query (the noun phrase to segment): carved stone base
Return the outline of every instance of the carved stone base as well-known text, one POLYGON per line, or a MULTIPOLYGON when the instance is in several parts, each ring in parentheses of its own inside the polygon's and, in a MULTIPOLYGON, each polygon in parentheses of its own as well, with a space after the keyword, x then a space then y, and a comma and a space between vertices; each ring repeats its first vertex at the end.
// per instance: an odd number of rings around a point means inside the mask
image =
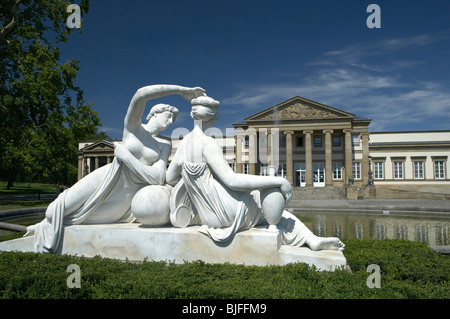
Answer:
MULTIPOLYGON (((223 243, 216 243, 211 239, 198 231, 200 226, 192 226, 185 228, 161 227, 151 227, 133 224, 77 225, 65 227, 62 242, 58 253, 90 257, 98 255, 107 258, 123 260, 138 261, 149 260, 174 262, 180 264, 186 261, 202 260, 208 263, 227 263, 263 266, 270 265, 284 265, 290 263, 301 262, 316 266, 320 270, 332 271, 340 267, 346 267, 346 260, 342 252, 334 251, 312 251, 306 247, 294 247, 282 245, 279 233, 257 228, 238 233, 231 242, 223 243)), ((33 237, 31 236, 0 243, 0 251, 33 251, 32 245, 33 237)))

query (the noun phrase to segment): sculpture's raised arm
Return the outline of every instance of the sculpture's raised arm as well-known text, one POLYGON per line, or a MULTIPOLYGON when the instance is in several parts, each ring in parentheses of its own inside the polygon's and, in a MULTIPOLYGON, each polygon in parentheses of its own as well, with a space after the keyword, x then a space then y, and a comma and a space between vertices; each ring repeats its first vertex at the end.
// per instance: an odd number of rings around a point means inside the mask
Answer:
POLYGON ((177 94, 190 101, 191 99, 204 94, 204 90, 198 87, 192 88, 174 85, 157 84, 159 85, 151 85, 140 88, 137 91, 130 102, 127 113, 124 120, 124 128, 127 130, 132 130, 140 125, 147 101, 158 98, 170 95, 177 94))

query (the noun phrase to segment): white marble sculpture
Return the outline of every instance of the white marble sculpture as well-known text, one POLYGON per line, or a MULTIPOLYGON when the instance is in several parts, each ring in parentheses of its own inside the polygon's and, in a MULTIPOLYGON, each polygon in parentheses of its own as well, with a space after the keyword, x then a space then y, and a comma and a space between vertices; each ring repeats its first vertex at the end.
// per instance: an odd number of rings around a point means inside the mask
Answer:
MULTIPOLYGON (((95 170, 62 193, 48 206, 44 220, 36 225, 29 226, 26 236, 33 235, 33 250, 37 252, 57 252, 60 245, 64 227, 69 225, 129 223, 137 220, 141 225, 164 226, 172 225, 179 228, 188 227, 194 213, 199 215, 202 225, 198 230, 218 242, 230 242, 238 232, 263 225, 268 225, 268 231, 274 234, 280 232, 283 244, 291 246, 309 246, 311 250, 327 250, 342 251, 345 245, 336 237, 325 238, 316 236, 296 217, 283 208, 292 195, 292 187, 286 179, 280 177, 237 174, 231 169, 223 156, 222 150, 215 140, 206 135, 205 131, 212 127, 219 114, 219 102, 207 96, 201 87, 190 88, 173 85, 151 85, 138 90, 131 100, 124 122, 123 141, 115 144, 115 157, 112 163, 95 170), (143 124, 142 119, 147 101, 173 94, 180 95, 192 104, 191 116, 194 120, 194 128, 181 142, 168 169, 167 164, 171 149, 170 141, 159 136, 176 118, 179 109, 166 104, 156 104, 147 117, 147 123, 143 124)), ((176 242, 180 239, 175 234, 172 242, 176 242)))
POLYGON ((184 217, 183 221, 176 217, 170 219, 186 227, 190 209, 198 214, 203 225, 200 230, 217 242, 229 241, 237 232, 249 229, 265 223, 269 224, 269 231, 280 231, 284 245, 301 246, 306 244, 312 250, 333 250, 340 251, 344 250, 344 244, 336 237, 317 237, 296 217, 284 209, 285 203, 292 197, 292 187, 285 178, 270 176, 258 176, 235 173, 226 162, 221 148, 215 140, 205 134, 206 130, 212 127, 219 114, 219 102, 209 97, 203 95, 191 100, 192 108, 191 115, 194 120, 194 129, 181 141, 169 167, 166 173, 166 182, 175 186, 172 196, 173 202, 171 215, 178 213, 181 207, 184 217))
MULTIPOLYGON (((59 195, 57 199, 48 206, 45 219, 40 223, 30 226, 26 235, 34 235, 34 249, 38 252, 55 252, 60 244, 62 231, 65 225, 84 224, 103 224, 132 221, 136 217, 131 214, 131 206, 134 196, 142 189, 151 185, 163 185, 169 156, 171 152, 171 141, 158 137, 159 133, 167 128, 176 118, 178 111, 175 107, 165 104, 159 104, 154 106, 147 117, 148 123, 142 124, 142 117, 148 100, 174 94, 180 95, 189 101, 205 92, 200 88, 190 88, 173 85, 151 85, 137 90, 130 103, 125 117, 122 143, 115 143, 115 157, 113 162, 96 170, 59 195)), ((140 201, 136 200, 136 211, 142 210, 140 206, 140 201)), ((166 192, 167 188, 161 191, 166 192)))

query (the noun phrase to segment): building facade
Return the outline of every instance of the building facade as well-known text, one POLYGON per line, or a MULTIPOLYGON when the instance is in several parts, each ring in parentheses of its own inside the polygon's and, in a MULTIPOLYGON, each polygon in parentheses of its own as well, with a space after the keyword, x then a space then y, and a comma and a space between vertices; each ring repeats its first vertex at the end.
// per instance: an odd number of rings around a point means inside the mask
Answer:
POLYGON ((345 198, 425 198, 450 199, 450 180, 448 173, 450 166, 448 159, 450 155, 450 131, 392 132, 369 132, 370 119, 357 117, 353 114, 297 96, 249 117, 242 122, 233 125, 236 132, 236 172, 248 174, 284 176, 296 189, 318 187, 345 188, 345 198), (368 194, 368 188, 372 193, 368 194))
POLYGON ((79 142, 79 149, 77 153, 78 157, 78 180, 79 180, 90 173, 96 169, 105 165, 111 163, 114 157, 114 146, 113 142, 102 140, 100 141, 85 141, 79 142))
POLYGON ((450 198, 450 178, 448 174, 450 167, 448 159, 450 155, 450 131, 414 131, 412 132, 374 132, 370 134, 369 148, 372 166, 374 183, 376 185, 379 196, 388 197, 403 197, 409 193, 419 192, 424 196, 428 193, 430 198, 436 198, 439 193, 441 198, 450 198))
POLYGON ((247 118, 241 123, 234 124, 236 132, 236 171, 251 174, 273 174, 285 176, 292 185, 298 187, 341 187, 350 183, 362 186, 368 183, 369 169, 369 129, 370 119, 356 117, 355 115, 312 101, 299 97, 295 97, 247 118))

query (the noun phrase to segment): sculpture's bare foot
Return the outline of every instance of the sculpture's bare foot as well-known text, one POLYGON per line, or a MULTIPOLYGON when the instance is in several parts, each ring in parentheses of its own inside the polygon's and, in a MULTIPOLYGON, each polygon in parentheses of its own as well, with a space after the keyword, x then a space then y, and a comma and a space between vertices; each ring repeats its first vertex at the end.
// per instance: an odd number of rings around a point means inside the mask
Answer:
POLYGON ((320 237, 313 235, 306 241, 306 243, 310 248, 310 249, 315 251, 320 250, 326 250, 343 251, 345 246, 345 244, 341 242, 338 238, 334 237, 320 237))

